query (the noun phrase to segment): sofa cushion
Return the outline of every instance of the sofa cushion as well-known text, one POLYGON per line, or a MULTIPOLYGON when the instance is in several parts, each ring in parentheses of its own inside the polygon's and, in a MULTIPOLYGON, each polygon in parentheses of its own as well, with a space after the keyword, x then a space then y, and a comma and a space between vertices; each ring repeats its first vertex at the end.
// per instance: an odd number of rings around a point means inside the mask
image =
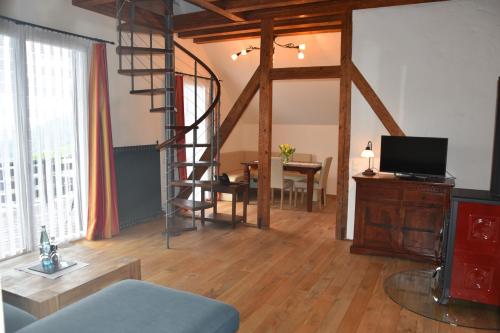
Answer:
POLYGON ((11 333, 15 332, 24 327, 29 325, 37 320, 37 318, 30 314, 18 308, 13 306, 3 302, 4 319, 5 325, 5 333, 11 333))
POLYGON ((232 333, 237 331, 239 326, 239 313, 234 307, 212 299, 151 284, 143 281, 131 280, 125 280, 106 288, 24 328, 19 332, 26 333, 73 332, 140 333, 166 332, 173 333, 232 333))

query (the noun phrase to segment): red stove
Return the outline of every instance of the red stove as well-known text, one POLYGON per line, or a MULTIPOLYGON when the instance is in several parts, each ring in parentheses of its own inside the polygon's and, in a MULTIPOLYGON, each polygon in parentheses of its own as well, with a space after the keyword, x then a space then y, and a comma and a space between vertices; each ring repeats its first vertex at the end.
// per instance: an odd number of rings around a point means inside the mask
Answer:
POLYGON ((466 300, 500 306, 500 198, 492 195, 487 191, 455 189, 452 194, 452 208, 451 217, 445 229, 444 254, 444 266, 441 272, 442 293, 440 301, 444 303, 450 298, 466 300))

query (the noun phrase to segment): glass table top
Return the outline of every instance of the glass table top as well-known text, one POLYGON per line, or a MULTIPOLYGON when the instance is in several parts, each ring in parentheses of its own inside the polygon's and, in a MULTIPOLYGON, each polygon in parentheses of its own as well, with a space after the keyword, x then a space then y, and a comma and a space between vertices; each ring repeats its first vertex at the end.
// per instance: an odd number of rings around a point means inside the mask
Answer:
POLYGON ((386 293, 394 302, 411 311, 428 318, 458 326, 482 329, 496 330, 500 330, 500 307, 460 300, 450 299, 447 304, 440 304, 435 301, 434 292, 434 287, 433 270, 414 270, 396 273, 387 278, 384 283, 384 288, 386 293))

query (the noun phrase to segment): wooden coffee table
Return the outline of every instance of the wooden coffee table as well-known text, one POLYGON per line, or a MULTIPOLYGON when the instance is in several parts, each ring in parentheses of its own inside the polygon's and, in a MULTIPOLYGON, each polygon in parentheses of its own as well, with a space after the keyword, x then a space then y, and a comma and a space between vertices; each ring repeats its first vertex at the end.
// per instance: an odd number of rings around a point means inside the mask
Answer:
POLYGON ((0 273, 2 281, 3 301, 24 310, 39 318, 44 317, 101 289, 115 282, 126 279, 141 279, 140 259, 128 257, 116 257, 107 255, 101 251, 93 250, 82 246, 72 245, 59 250, 64 260, 74 260, 87 263, 90 265, 68 273, 56 279, 49 279, 14 269, 20 266, 27 265, 38 259, 38 253, 34 252, 10 259, 0 264, 0 273))

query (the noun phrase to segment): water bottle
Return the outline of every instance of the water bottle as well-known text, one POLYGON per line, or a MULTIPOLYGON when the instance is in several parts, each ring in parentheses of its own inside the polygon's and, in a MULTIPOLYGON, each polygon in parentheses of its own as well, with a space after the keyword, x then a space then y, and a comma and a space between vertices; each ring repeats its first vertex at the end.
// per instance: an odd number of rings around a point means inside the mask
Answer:
POLYGON ((40 244, 39 246, 40 250, 40 254, 42 267, 47 268, 51 266, 52 262, 50 258, 50 254, 51 248, 50 244, 49 237, 46 230, 46 226, 41 226, 40 244))

